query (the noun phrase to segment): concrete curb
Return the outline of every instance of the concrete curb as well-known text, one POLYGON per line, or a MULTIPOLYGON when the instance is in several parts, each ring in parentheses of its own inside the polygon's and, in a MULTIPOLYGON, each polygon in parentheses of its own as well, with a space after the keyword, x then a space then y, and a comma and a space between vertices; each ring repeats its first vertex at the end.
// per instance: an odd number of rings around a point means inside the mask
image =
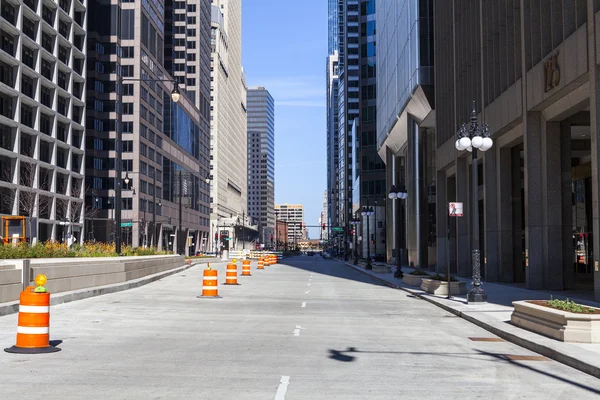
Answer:
MULTIPOLYGON (((416 289, 411 289, 402 285, 392 283, 352 264, 341 261, 344 264, 377 280, 386 284, 387 286, 405 291, 438 307, 482 328, 503 339, 524 348, 566 365, 600 379, 600 366, 585 361, 565 353, 559 351, 549 346, 538 343, 530 339, 522 337, 515 333, 511 332, 507 328, 514 330, 519 330, 521 329, 510 325, 503 327, 500 321, 489 322, 478 319, 461 311, 448 306, 440 302, 434 297, 430 296, 424 292, 416 289)), ((553 340, 544 338, 544 340, 553 340)))
MULTIPOLYGON (((205 264, 210 261, 195 262, 190 265, 186 264, 180 267, 125 282, 97 287, 86 288, 73 291, 51 294, 51 305, 56 305, 107 294, 114 293, 146 285, 166 277, 186 270, 197 265, 205 264)), ((0 305, 0 316, 16 313, 19 311, 19 301, 5 303, 0 305)))

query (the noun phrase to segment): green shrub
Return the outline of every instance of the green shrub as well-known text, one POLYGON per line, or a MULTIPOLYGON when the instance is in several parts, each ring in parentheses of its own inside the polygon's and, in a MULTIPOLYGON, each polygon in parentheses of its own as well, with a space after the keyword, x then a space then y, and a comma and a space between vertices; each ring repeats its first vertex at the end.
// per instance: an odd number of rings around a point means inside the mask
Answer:
POLYGON ((547 305, 554 308, 564 311, 575 313, 592 313, 596 311, 594 309, 577 304, 573 301, 571 301, 567 298, 566 300, 550 299, 552 300, 547 301, 547 305))
MULTIPOLYGON (((8 244, 0 244, 0 259, 48 258, 81 257, 116 257, 115 247, 114 243, 88 242, 83 243, 83 245, 75 244, 69 248, 65 243, 61 243, 48 241, 44 243, 38 243, 32 246, 27 243, 20 243, 16 245, 8 244)), ((147 248, 131 248, 131 246, 123 246, 121 255, 129 256, 165 255, 170 253, 163 251, 158 251, 155 247, 147 248)))
POLYGON ((428 274, 424 271, 419 269, 415 269, 414 271, 409 273, 410 275, 421 276, 427 276, 428 274))
MULTIPOLYGON (((448 281, 447 275, 444 275, 436 274, 429 277, 431 279, 441 281, 448 281)), ((451 282, 455 282, 458 280, 452 275, 450 275, 450 280, 451 282)))

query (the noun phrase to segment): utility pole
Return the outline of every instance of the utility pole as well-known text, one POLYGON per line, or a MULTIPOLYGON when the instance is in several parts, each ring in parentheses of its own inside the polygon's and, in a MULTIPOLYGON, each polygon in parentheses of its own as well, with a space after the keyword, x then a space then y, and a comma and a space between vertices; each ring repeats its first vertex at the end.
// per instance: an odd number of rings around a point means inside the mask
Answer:
POLYGON ((156 228, 156 175, 156 169, 154 169, 153 176, 153 224, 153 228, 152 243, 156 248, 157 246, 158 248, 157 243, 158 238, 156 234, 157 229, 156 228))

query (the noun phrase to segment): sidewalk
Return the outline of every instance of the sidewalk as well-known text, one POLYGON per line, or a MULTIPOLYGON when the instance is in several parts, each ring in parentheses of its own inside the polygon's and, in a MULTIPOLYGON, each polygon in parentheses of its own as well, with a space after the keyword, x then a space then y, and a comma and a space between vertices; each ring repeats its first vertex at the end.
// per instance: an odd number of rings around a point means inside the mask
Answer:
MULTIPOLYGON (((466 295, 457 295, 448 300, 445 296, 432 295, 425 292, 416 287, 406 285, 399 279, 394 278, 393 273, 379 273, 367 270, 362 262, 357 266, 350 262, 340 261, 347 266, 369 275, 391 287, 404 290, 419 298, 427 301, 487 330, 503 339, 594 376, 600 379, 600 344, 585 344, 561 342, 517 327, 511 324, 510 320, 513 309, 511 301, 524 300, 541 300, 551 298, 549 293, 530 290, 498 284, 484 282, 482 286, 488 295, 488 303, 483 305, 467 305, 466 295)), ((600 308, 600 304, 582 298, 579 303, 600 308)), ((466 282, 468 291, 471 286, 471 280, 457 277, 458 280, 466 282)), ((405 274, 413 271, 413 268, 403 267, 402 269, 405 274)), ((554 298, 564 299, 563 295, 553 295, 554 298)), ((396 267, 388 265, 394 272, 396 267)))

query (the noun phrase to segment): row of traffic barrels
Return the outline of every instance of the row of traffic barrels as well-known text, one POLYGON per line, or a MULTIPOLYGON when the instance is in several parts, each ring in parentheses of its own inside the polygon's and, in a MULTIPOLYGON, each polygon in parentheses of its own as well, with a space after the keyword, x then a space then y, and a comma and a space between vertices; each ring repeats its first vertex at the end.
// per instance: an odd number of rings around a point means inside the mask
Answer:
MULTIPOLYGON (((218 291, 218 271, 210 268, 210 262, 207 269, 203 272, 203 288, 201 297, 219 298, 218 291)), ((228 263, 226 269, 226 278, 225 285, 240 285, 237 281, 237 260, 233 258, 232 262, 228 263)), ((262 257, 257 260, 257 270, 264 270, 266 266, 275 265, 278 261, 278 256, 273 254, 262 257)), ((242 272, 241 276, 251 276, 251 260, 242 260, 242 272)))

